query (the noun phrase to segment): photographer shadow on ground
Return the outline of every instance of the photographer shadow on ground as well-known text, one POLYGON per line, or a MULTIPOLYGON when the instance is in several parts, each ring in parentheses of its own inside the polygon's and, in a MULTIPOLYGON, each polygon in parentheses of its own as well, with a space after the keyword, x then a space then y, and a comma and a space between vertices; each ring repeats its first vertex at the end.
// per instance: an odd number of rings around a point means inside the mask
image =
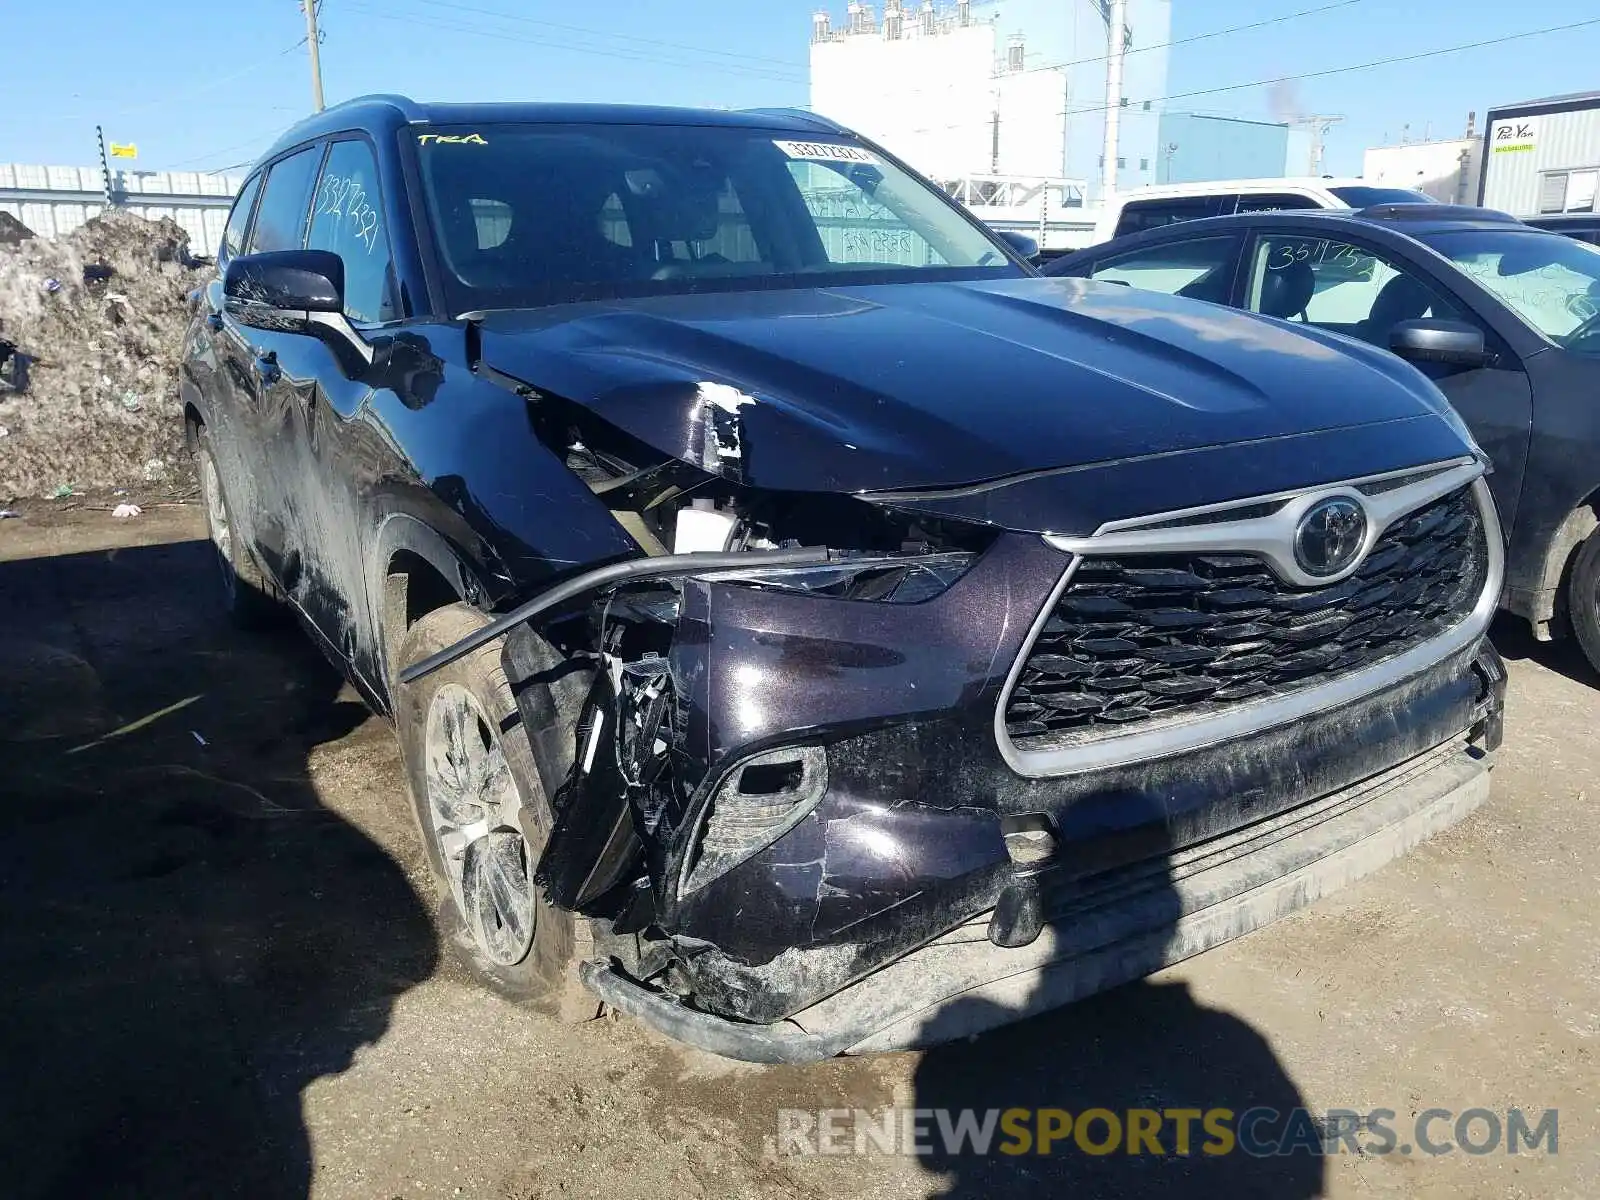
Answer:
MULTIPOLYGON (((1206 1128, 1205 1118, 1237 1131, 1238 1118, 1252 1110, 1273 1109, 1276 1117, 1252 1116, 1252 1126, 1268 1137, 1286 1133, 1304 1101, 1266 1039, 1237 1016, 1200 1004, 1183 982, 1137 981, 1002 1028, 992 1028, 1039 999, 1042 984, 1036 978, 1022 1003, 968 996, 938 1016, 937 1029, 990 1029, 926 1051, 913 1076, 914 1106, 933 1111, 922 1164, 945 1181, 933 1194, 953 1198, 1161 1195, 1176 1200, 1258 1196, 1289 1200, 1322 1195, 1324 1163, 1318 1146, 1302 1145, 1292 1154, 1252 1155, 1206 1128), (965 1109, 981 1122, 990 1110, 1003 1114, 986 1153, 950 1147, 941 1132, 937 1110, 947 1110, 946 1122, 956 1123, 965 1109), (1142 1119, 1155 1141, 1131 1136, 1134 1121, 1142 1119), (1056 1135, 1044 1151, 1038 1133, 1047 1128, 1056 1135)), ((1100 964, 1113 972, 1131 960, 1135 974, 1159 967, 1165 948, 1179 940, 1180 899, 1164 863, 1139 904, 1154 931, 1100 964)), ((1306 1117, 1301 1140, 1321 1135, 1306 1117)))
MULTIPOLYGON (((432 928, 401 867, 367 834, 322 804, 310 776, 311 751, 361 728, 370 716, 299 634, 233 634, 209 602, 217 566, 208 542, 190 542, 0 561, 0 976, 0 1154, 8 1197, 307 1195, 313 1155, 301 1113, 302 1093, 315 1079, 347 1069, 359 1049, 384 1033, 395 998, 435 969, 432 928)), ((387 730, 375 722, 356 736, 352 753, 391 754, 387 730)))

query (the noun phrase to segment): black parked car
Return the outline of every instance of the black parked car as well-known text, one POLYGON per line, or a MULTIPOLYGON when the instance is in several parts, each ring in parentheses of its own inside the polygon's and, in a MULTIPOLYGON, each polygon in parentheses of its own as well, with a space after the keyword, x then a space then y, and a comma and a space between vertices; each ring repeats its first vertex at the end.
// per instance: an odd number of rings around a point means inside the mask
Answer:
POLYGON ((290 131, 249 176, 227 225, 218 279, 197 295, 181 387, 231 611, 246 622, 290 606, 397 732, 448 929, 478 977, 513 998, 596 996, 686 1040, 743 1058, 785 1060, 940 1041, 1066 1002, 1238 935, 1401 853, 1482 801, 1499 732, 1505 675, 1483 638, 1502 579, 1501 540, 1480 457, 1435 388, 1389 355, 1210 305, 1037 276, 1001 241, 878 147, 811 115, 539 106, 431 106, 378 97, 333 108, 290 131))
POLYGON ((1574 632, 1590 662, 1600 670, 1600 254, 1580 241, 1554 236, 1487 209, 1397 204, 1348 213, 1264 213, 1188 223, 1086 249, 1052 263, 1046 273, 1111 281, 1232 305, 1383 346, 1413 363, 1439 385, 1493 461, 1491 485, 1509 541, 1504 608, 1529 620, 1541 640, 1574 632))
POLYGON ((1524 223, 1536 228, 1570 237, 1594 245, 1600 245, 1600 213, 1582 214, 1556 214, 1524 218, 1524 223))

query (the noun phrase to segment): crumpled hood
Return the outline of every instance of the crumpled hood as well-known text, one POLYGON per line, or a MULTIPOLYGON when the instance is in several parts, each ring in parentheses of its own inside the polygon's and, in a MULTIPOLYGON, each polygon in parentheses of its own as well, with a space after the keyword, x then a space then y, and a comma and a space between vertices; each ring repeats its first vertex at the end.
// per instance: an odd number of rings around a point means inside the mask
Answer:
MULTIPOLYGON (((580 405, 655 448, 748 483, 772 489, 849 492, 945 488, 1048 470, 1110 463, 1394 422, 1427 428, 1425 455, 1446 459, 1468 449, 1437 415, 1443 399, 1424 377, 1395 358, 1338 337, 1207 304, 1082 280, 1028 278, 976 283, 922 283, 661 297, 492 314, 481 323, 481 357, 486 366, 580 405)), ((1424 461, 1408 448, 1400 465, 1424 461)))

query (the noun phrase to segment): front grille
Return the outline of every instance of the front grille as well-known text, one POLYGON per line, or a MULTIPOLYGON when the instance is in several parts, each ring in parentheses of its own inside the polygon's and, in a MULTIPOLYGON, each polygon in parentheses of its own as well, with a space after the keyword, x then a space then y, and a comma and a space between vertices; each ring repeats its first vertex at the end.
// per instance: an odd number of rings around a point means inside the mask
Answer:
POLYGON ((1486 585, 1488 557, 1481 517, 1470 485, 1397 521, 1384 532, 1361 567, 1348 580, 1308 590, 1286 584, 1256 556, 1223 554, 1133 555, 1083 558, 1032 647, 1005 706, 1006 729, 1017 749, 1035 749, 1146 728, 1169 719, 1190 719, 1301 690, 1364 669, 1435 638, 1469 617, 1486 585))

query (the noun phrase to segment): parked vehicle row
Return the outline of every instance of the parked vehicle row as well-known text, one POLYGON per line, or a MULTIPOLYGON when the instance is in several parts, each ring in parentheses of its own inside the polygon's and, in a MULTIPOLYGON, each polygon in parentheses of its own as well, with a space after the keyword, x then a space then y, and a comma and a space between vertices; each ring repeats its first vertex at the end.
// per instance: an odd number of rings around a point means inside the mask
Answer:
POLYGON ((1357 178, 1309 177, 1157 184, 1115 194, 1106 202, 1096 221, 1095 244, 1181 222, 1210 217, 1270 211, 1329 210, 1349 211, 1385 204, 1431 204, 1431 197, 1414 190, 1378 186, 1357 178))
MULTIPOLYGON (((1257 240, 1253 226, 1196 223, 1178 250, 1130 241, 1121 283, 1166 275, 1166 292, 1252 298, 1237 311, 1158 290, 1039 276, 1012 248, 882 148, 812 114, 532 105, 426 105, 378 96, 332 108, 288 131, 252 171, 228 221, 216 280, 196 295, 180 386, 229 608, 246 624, 290 609, 399 735, 412 807, 439 887, 443 927, 476 977, 506 995, 592 1013, 599 1000, 718 1053, 767 1062, 940 1043, 1067 1002, 1237 937, 1401 855, 1484 800, 1501 734, 1505 670, 1484 636, 1503 586, 1505 547, 1490 486, 1501 487, 1518 522, 1543 521, 1555 467, 1529 461, 1508 487, 1432 382, 1386 350, 1301 321, 1325 270, 1385 296, 1381 312, 1340 308, 1342 329, 1410 311, 1386 285, 1396 266, 1306 248, 1354 221, 1257 240)), ((1483 334, 1482 389, 1520 371, 1530 407, 1546 387, 1527 332, 1507 318, 1483 334)), ((1459 355, 1470 338, 1439 311, 1411 339, 1459 355)), ((1462 251, 1493 270, 1516 246, 1462 251)))
POLYGON ((1047 274, 1082 277, 1211 301, 1343 335, 1407 359, 1437 383, 1494 464, 1490 481, 1509 540, 1504 608, 1529 620, 1539 638, 1575 634, 1589 660, 1600 668, 1600 403, 1600 254, 1591 247, 1483 209, 1390 204, 1353 213, 1269 212, 1197 221, 1153 231, 1075 253, 1050 264, 1047 274))

